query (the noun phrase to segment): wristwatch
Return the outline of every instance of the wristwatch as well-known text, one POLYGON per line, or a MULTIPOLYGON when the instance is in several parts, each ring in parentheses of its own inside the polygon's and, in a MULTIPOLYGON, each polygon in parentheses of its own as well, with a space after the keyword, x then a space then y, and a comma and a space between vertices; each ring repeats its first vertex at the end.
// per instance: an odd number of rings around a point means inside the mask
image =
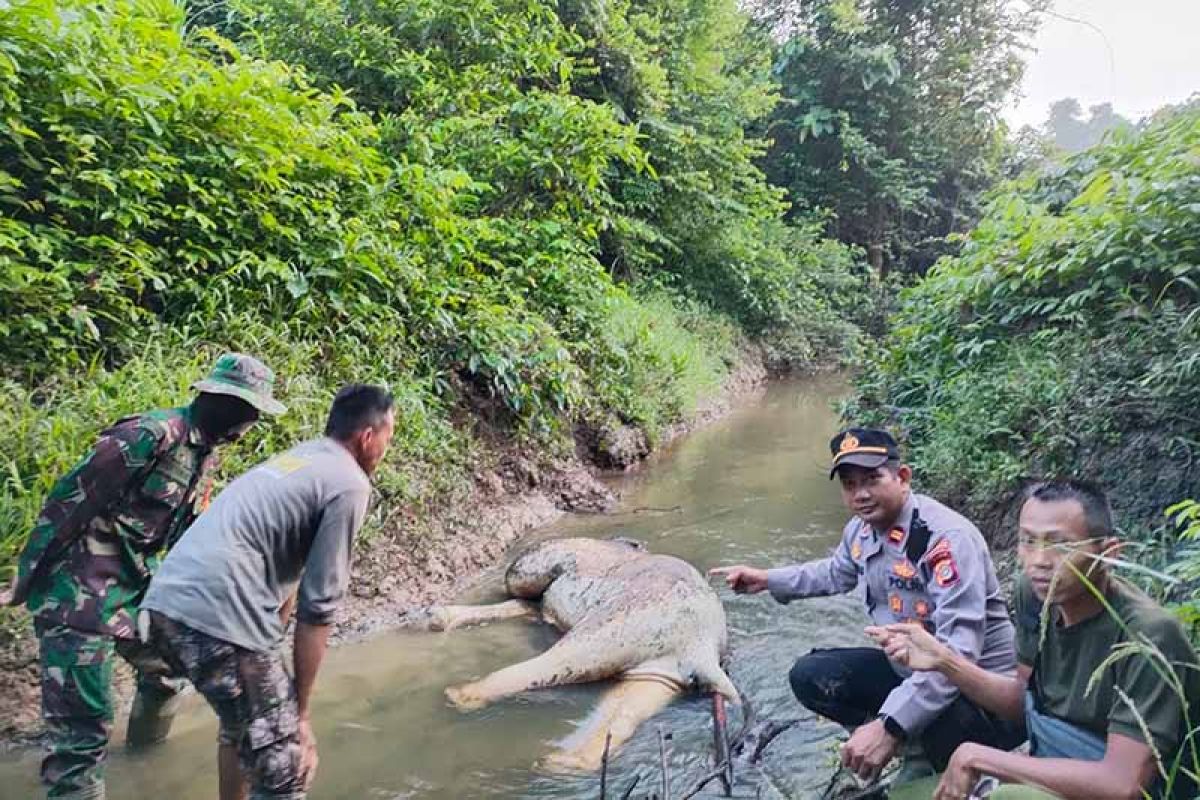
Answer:
POLYGON ((893 718, 886 714, 878 714, 878 719, 882 720, 885 730, 894 737, 901 741, 907 740, 907 734, 903 727, 893 718))

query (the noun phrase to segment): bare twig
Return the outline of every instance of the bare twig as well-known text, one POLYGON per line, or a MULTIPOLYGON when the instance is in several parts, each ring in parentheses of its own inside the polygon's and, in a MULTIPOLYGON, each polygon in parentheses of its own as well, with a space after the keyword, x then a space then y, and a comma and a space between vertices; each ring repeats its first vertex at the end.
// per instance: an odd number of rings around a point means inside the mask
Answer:
POLYGON ((640 781, 642 776, 640 772, 635 774, 633 781, 622 795, 621 800, 630 800, 631 797, 634 790, 640 781))
POLYGON ((604 748, 602 756, 600 782, 600 800, 606 800, 607 796, 607 777, 611 740, 611 730, 606 735, 604 748))
POLYGON ((662 800, 670 800, 670 777, 667 759, 666 743, 670 738, 670 734, 664 734, 661 725, 658 729, 658 733, 660 756, 660 763, 662 782, 662 800))
POLYGON ((730 752, 727 727, 727 719, 724 696, 719 693, 714 693, 712 697, 713 703, 713 728, 715 759, 715 763, 725 766, 721 772, 721 779, 724 796, 731 797, 733 782, 733 767, 730 752))

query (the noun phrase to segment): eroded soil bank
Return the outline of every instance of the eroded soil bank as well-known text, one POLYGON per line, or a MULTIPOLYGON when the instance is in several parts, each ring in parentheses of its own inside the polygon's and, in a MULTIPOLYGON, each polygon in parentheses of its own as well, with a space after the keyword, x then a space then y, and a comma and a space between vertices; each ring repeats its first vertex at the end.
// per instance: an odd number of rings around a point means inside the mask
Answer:
MULTIPOLYGON (((455 502, 422 519, 398 514, 388 530, 357 550, 350 598, 335 629, 335 643, 357 640, 373 632, 395 627, 402 612, 449 596, 497 562, 509 546, 526 532, 550 523, 566 513, 602 513, 615 505, 617 498, 603 480, 604 475, 637 469, 684 434, 717 420, 765 387, 768 375, 758 348, 745 348, 718 393, 703 401, 691 415, 662 433, 652 449, 646 433, 635 428, 577 430, 575 453, 569 457, 554 459, 500 445, 483 455, 470 487, 455 502)), ((36 642, 28 625, 16 631, 0 631, 0 747, 17 748, 38 744, 41 733, 36 642)), ((131 674, 121 670, 116 681, 121 708, 126 711, 131 698, 131 674)))

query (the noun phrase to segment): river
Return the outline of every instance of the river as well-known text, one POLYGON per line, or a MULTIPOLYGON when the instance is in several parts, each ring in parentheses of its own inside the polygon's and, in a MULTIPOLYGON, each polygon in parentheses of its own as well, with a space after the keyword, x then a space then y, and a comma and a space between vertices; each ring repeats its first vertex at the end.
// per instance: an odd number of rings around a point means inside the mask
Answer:
MULTIPOLYGON (((539 691, 477 712, 461 713, 445 704, 443 689, 537 654, 556 637, 548 627, 513 622, 444 634, 397 632, 332 650, 318 682, 314 716, 322 761, 311 800, 346 798, 445 800, 517 798, 597 798, 597 778, 552 777, 535 774, 529 766, 585 718, 604 687, 588 686, 539 691)), ((683 557, 701 570, 723 564, 777 565, 823 556, 833 547, 846 517, 834 484, 827 479, 828 441, 838 422, 830 404, 844 387, 835 378, 775 384, 761 397, 714 424, 679 441, 638 474, 614 480, 623 500, 616 514, 569 518, 534 535, 630 536, 645 542, 651 550, 683 557)), ((759 773, 744 775, 735 797, 818 797, 829 775, 838 728, 805 712, 792 697, 785 678, 792 661, 810 648, 861 644, 864 619, 855 597, 817 598, 783 607, 766 596, 734 596, 721 587, 732 631, 728 671, 762 717, 803 719, 768 748, 759 773)), ((208 800, 215 796, 215 722, 207 707, 195 702, 180 718, 169 742, 141 755, 115 746, 109 768, 109 797, 115 800, 208 800)), ((703 772, 712 745, 708 701, 694 698, 679 701, 646 725, 613 760, 609 797, 619 797, 636 772, 645 773, 636 798, 659 785, 657 725, 671 734, 669 763, 675 796, 703 772)), ((0 798, 37 798, 36 754, 0 759, 0 798)), ((499 568, 458 601, 479 602, 499 598, 499 568)))

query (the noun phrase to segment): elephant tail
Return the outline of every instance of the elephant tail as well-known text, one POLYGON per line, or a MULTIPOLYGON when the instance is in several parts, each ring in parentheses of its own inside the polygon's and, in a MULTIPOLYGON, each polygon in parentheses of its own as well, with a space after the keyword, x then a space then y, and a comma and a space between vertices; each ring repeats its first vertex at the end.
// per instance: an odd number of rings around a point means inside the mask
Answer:
POLYGON ((697 685, 703 690, 720 693, 729 701, 736 704, 741 702, 741 694, 731 679, 721 667, 719 661, 714 659, 710 661, 706 660, 697 664, 695 674, 697 685))

